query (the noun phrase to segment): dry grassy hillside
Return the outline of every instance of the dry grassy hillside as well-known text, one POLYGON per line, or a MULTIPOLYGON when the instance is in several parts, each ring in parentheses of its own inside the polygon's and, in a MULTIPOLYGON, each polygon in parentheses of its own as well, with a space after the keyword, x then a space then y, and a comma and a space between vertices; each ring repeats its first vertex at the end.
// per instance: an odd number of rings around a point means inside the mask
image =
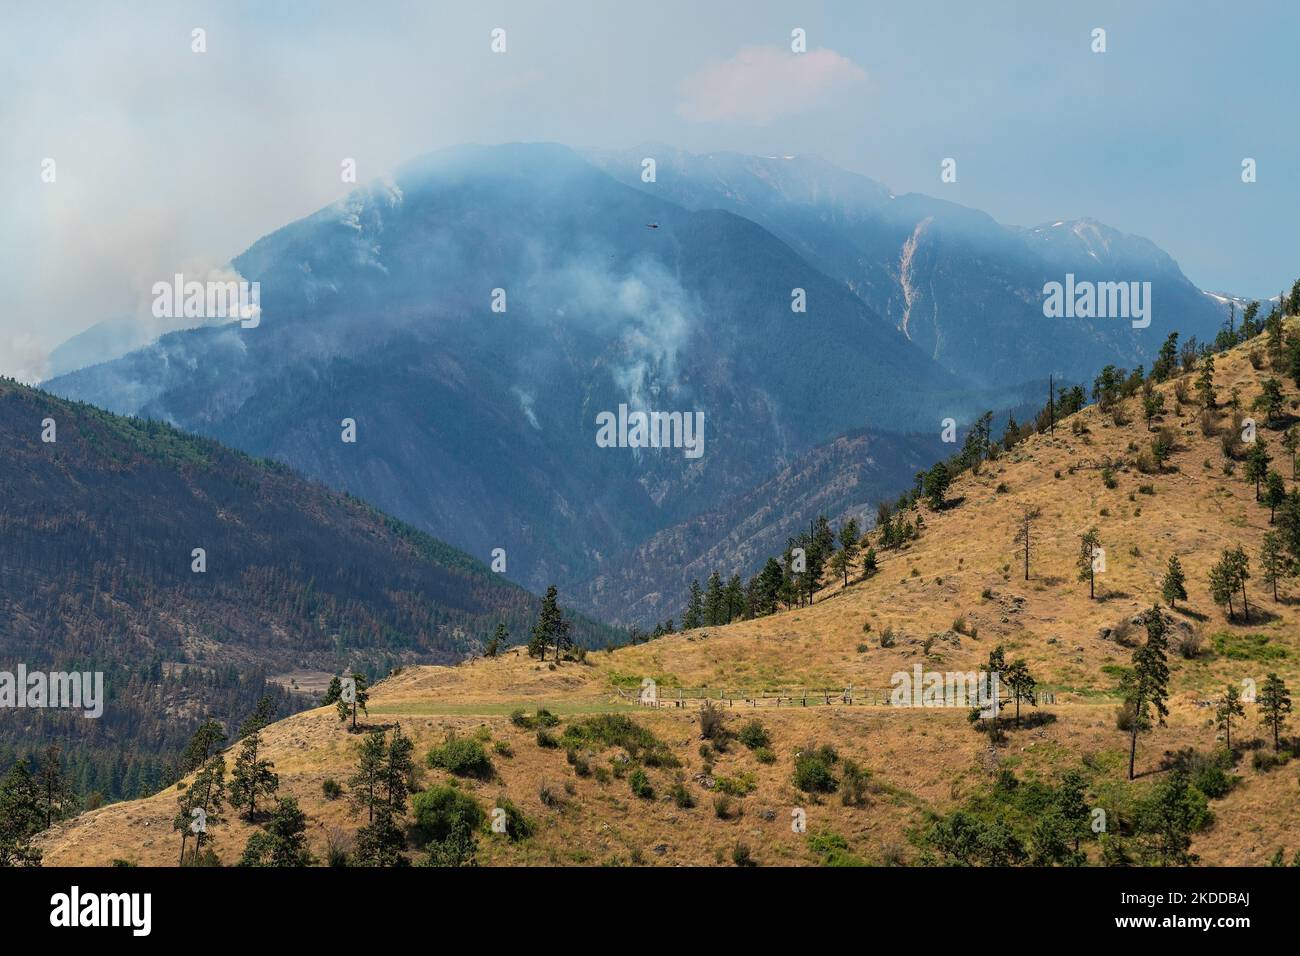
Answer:
MULTIPOLYGON (((1159 424, 1176 428, 1179 444, 1161 474, 1142 474, 1133 463, 1152 438, 1137 396, 1126 401, 1126 425, 1092 406, 954 483, 948 498, 961 502, 936 514, 923 507, 925 530, 902 550, 880 552, 880 572, 868 580, 827 588, 812 607, 677 635, 554 667, 513 653, 452 668, 410 668, 374 687, 369 724, 400 724, 415 740, 424 786, 448 779, 444 771, 424 768, 423 755, 451 731, 484 739, 495 778, 461 782, 487 809, 504 793, 538 825, 534 837, 516 843, 485 834, 478 859, 492 864, 563 863, 729 864, 738 841, 762 864, 813 864, 824 855, 790 827, 793 808, 806 811, 808 832, 833 831, 858 859, 877 864, 918 860, 917 828, 988 786, 996 768, 1048 781, 1081 764, 1091 769, 1090 802, 1103 806, 1125 788, 1152 786, 1163 754, 1189 746, 1208 751, 1216 740, 1207 700, 1230 684, 1277 670, 1295 693, 1300 685, 1300 630, 1296 600, 1274 601, 1259 582, 1258 551, 1270 520, 1239 465, 1227 476, 1219 436, 1203 434, 1190 374, 1181 376, 1189 399, 1180 405, 1174 380, 1160 386, 1167 407, 1159 424), (775 762, 764 764, 739 741, 711 757, 712 777, 705 780, 699 723, 694 708, 637 709, 620 694, 652 676, 666 698, 678 688, 888 687, 891 674, 921 661, 930 670, 975 670, 997 643, 1025 660, 1056 701, 1044 706, 1056 719, 1013 731, 995 753, 959 709, 902 709, 842 704, 751 708, 736 699, 728 711, 732 730, 756 715, 770 732, 775 762), (1188 598, 1175 614, 1168 723, 1139 740, 1139 781, 1126 781, 1127 735, 1116 727, 1115 667, 1131 660, 1123 625, 1158 600, 1161 576, 1174 553, 1186 569, 1188 598), (512 724, 510 711, 541 706, 560 716, 556 734, 594 712, 624 710, 657 735, 680 760, 681 769, 646 768, 655 797, 638 798, 618 774, 578 776, 562 748, 539 747, 535 732, 512 724), (865 801, 850 807, 836 794, 813 797, 794 789, 792 773, 796 751, 828 742, 872 774, 865 801), (1208 570, 1224 548, 1240 545, 1252 556, 1252 623, 1232 624, 1209 597, 1208 570), (1093 601, 1076 573, 1079 534, 1095 524, 1108 558, 1093 601), (1027 505, 1041 510, 1028 582, 1013 535, 1027 505), (720 778, 742 783, 728 819, 718 817, 713 804, 720 778), (679 775, 696 806, 683 809, 668 796, 679 775), (1177 645, 1200 640, 1201 654, 1184 658, 1177 645), (1112 461, 1115 487, 1106 487, 1099 464, 1112 461), (886 628, 896 635, 892 648, 880 644, 886 628)), ((1247 755, 1234 770, 1243 780, 1226 798, 1211 803, 1216 820, 1192 847, 1206 863, 1263 864, 1279 846, 1300 850, 1300 802, 1296 763, 1256 772, 1247 755)), ((328 707, 296 715, 266 730, 267 749, 287 793, 296 796, 311 820, 311 845, 322 856, 331 830, 344 837, 359 825, 342 799, 325 799, 322 781, 348 779, 358 744, 328 707)), ((178 793, 174 788, 148 799, 110 806, 59 825, 40 841, 47 864, 104 864, 115 858, 156 865, 174 864, 180 840, 170 827, 178 793)), ((1284 372, 1251 364, 1264 340, 1215 357, 1220 406, 1235 387, 1247 415, 1264 379, 1284 372)), ((214 832, 223 862, 234 862, 251 828, 233 821, 214 832)), ((591 748, 590 764, 622 772, 618 748, 591 748)), ((1290 488, 1291 468, 1273 430, 1261 429, 1290 488)), ((1250 705, 1238 733, 1244 740, 1262 735, 1250 705)), ((1294 385, 1284 381, 1289 416, 1300 404, 1294 385)), ((1300 583, 1283 585, 1300 600, 1300 583)))

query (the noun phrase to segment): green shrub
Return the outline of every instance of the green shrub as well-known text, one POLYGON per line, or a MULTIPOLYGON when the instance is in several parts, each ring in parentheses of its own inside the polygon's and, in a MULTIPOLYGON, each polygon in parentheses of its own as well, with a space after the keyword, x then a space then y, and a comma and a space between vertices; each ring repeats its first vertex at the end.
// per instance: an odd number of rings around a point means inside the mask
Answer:
POLYGON ((578 777, 585 777, 590 775, 591 771, 590 763, 585 756, 574 748, 569 748, 566 753, 566 760, 574 769, 578 777))
POLYGON ((755 759, 760 763, 767 765, 773 764, 776 760, 776 755, 772 749, 768 747, 759 747, 754 752, 755 759))
POLYGON ((654 796, 654 791, 644 770, 639 767, 632 771, 628 778, 631 791, 635 796, 644 799, 652 799, 654 796))
POLYGON ((681 809, 691 809, 696 805, 693 797, 683 780, 678 779, 674 784, 671 790, 671 794, 676 806, 681 809))
POLYGON ((322 783, 322 792, 327 799, 334 800, 343 794, 343 788, 337 781, 332 778, 326 778, 322 783))
POLYGON ((458 832, 463 831, 471 833, 483 826, 486 818, 484 812, 475 800, 456 786, 445 784, 416 794, 412 801, 412 809, 415 823, 412 829, 412 834, 418 846, 444 842, 458 832))
POLYGON ((457 737, 453 732, 446 739, 442 745, 431 749, 425 760, 430 767, 443 769, 458 776, 465 776, 487 779, 493 775, 492 764, 481 742, 474 739, 457 737))
POLYGON ((807 748, 795 757, 794 784, 797 789, 809 793, 829 793, 835 791, 837 784, 832 768, 838 758, 833 748, 827 745, 817 749, 807 748))
POLYGON ((496 808, 504 811, 506 828, 504 835, 514 843, 531 837, 535 832, 536 828, 534 822, 506 797, 502 795, 496 800, 496 808))
POLYGON ((858 806, 865 800, 868 784, 869 774, 854 761, 845 758, 841 770, 841 796, 844 806, 858 806))
POLYGON ((747 844, 738 841, 733 847, 732 852, 732 860, 735 865, 739 867, 747 867, 757 865, 752 855, 752 851, 747 844))
POLYGON ((770 735, 759 719, 752 719, 743 725, 740 729, 737 736, 741 743, 751 750, 770 747, 771 741, 770 735))
POLYGON ((737 797, 743 797, 752 792, 756 787, 756 782, 752 774, 746 773, 741 773, 734 777, 718 776, 715 785, 717 790, 724 794, 737 797))
POLYGON ((843 837, 828 830, 823 830, 808 834, 807 841, 809 847, 819 858, 822 865, 829 867, 863 867, 867 864, 861 858, 850 852, 847 842, 843 837))
POLYGON ((547 749, 553 749, 558 747, 559 743, 554 735, 548 731, 543 729, 539 729, 536 734, 536 742, 538 746, 547 749))
POLYGON ((625 714, 600 714, 567 725, 562 735, 567 745, 584 744, 594 749, 609 747, 622 747, 633 760, 639 760, 647 766, 673 768, 681 765, 666 745, 649 730, 637 723, 625 714))

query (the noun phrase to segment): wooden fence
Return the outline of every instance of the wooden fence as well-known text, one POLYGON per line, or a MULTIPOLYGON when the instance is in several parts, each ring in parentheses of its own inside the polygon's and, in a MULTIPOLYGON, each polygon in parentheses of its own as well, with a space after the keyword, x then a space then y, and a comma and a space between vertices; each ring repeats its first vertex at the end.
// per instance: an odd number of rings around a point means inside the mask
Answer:
MULTIPOLYGON (((834 688, 803 687, 799 688, 734 689, 690 688, 679 687, 658 689, 651 695, 641 691, 617 690, 621 700, 647 707, 662 708, 678 708, 701 707, 706 701, 725 708, 839 706, 891 706, 893 688, 858 688, 851 684, 844 687, 834 688)), ((1050 692, 1035 693, 1035 704, 1055 704, 1055 694, 1050 692)))

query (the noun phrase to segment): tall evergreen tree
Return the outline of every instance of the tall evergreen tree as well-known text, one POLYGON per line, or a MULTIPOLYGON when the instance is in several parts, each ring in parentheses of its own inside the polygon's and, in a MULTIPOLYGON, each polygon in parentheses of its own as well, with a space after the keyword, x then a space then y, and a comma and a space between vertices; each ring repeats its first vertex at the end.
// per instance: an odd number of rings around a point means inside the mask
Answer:
POLYGON ((1263 582, 1271 588, 1275 602, 1280 601, 1278 590, 1279 581, 1291 573, 1291 564, 1284 552, 1281 536, 1276 532, 1267 532, 1264 537, 1259 558, 1263 582))
POLYGON ((354 733, 357 729, 357 713, 359 709, 368 715, 368 702, 369 696, 367 676, 359 671, 351 673, 351 691, 345 694, 341 691, 340 696, 336 702, 336 709, 340 722, 345 722, 351 719, 351 729, 354 733), (351 701, 347 700, 348 695, 352 697, 351 701))
POLYGON ((1214 384, 1214 359, 1212 354, 1205 354, 1201 360, 1201 366, 1195 387, 1203 407, 1212 410, 1217 406, 1214 384))
POLYGON ((720 574, 717 570, 713 570, 708 580, 704 603, 704 622, 706 626, 719 626, 725 622, 725 606, 723 585, 720 574))
POLYGON ((1020 706, 1022 701, 1033 706, 1037 704, 1035 691, 1037 682, 1031 673, 1025 660, 1019 658, 1008 665, 1002 676, 1002 680, 1011 690, 1015 705, 1015 726, 1019 727, 1020 713, 1020 706))
POLYGON ((1171 555, 1167 567, 1162 583, 1162 597, 1171 607, 1176 609, 1176 601, 1187 599, 1187 593, 1185 589, 1185 576, 1177 555, 1171 555))
POLYGON ((1269 470, 1265 479, 1264 486, 1263 503, 1270 507, 1270 525, 1275 523, 1277 509, 1285 503, 1287 495, 1285 481, 1277 471, 1269 470))
POLYGON ((1232 747, 1231 740, 1232 721, 1234 717, 1244 718, 1244 710, 1241 699, 1241 693, 1235 685, 1230 684, 1226 687, 1224 695, 1217 704, 1215 712, 1216 726, 1224 732, 1226 748, 1230 751, 1232 747))
POLYGON ((202 847, 212 828, 222 822, 224 813, 226 777, 226 763, 222 754, 215 754, 201 767, 189 787, 183 790, 178 797, 178 813, 173 819, 173 828, 182 832, 180 863, 184 866, 186 844, 191 832, 195 838, 195 845, 190 859, 196 863, 202 862, 202 847))
POLYGON ((1041 514, 1039 508, 1029 507, 1024 507, 1018 517, 1017 528, 1013 542, 1023 548, 1024 578, 1028 582, 1030 575, 1030 564, 1031 548, 1035 542, 1034 524, 1041 514))
POLYGON ((38 778, 44 815, 44 828, 48 829, 55 820, 64 818, 71 812, 75 798, 62 767, 62 755, 58 744, 49 744, 43 752, 39 767, 38 778))
POLYGON ((1275 673, 1269 673, 1257 694, 1257 703, 1262 722, 1272 731, 1275 753, 1280 747, 1280 734, 1292 709, 1292 700, 1284 681, 1275 673))
POLYGON ((250 823, 255 822, 257 801, 260 796, 271 797, 278 791, 279 779, 273 768, 273 762, 260 756, 262 741, 260 725, 242 738, 238 755, 235 760, 227 789, 228 801, 236 811, 247 807, 247 819, 250 823))
POLYGON ((1271 457, 1267 451, 1267 444, 1262 437, 1257 437, 1248 450, 1246 458, 1245 475, 1246 479, 1254 484, 1256 501, 1260 500, 1261 485, 1268 473, 1271 457))
POLYGON ((494 658, 508 645, 509 637, 509 632, 504 622, 499 622, 493 636, 485 647, 484 652, 484 656, 490 658, 494 658))
POLYGON ((1161 609, 1156 605, 1143 616, 1148 640, 1134 651, 1132 669, 1126 672, 1121 682, 1121 692, 1130 716, 1130 746, 1129 779, 1134 780, 1137 737, 1139 732, 1151 729, 1153 709, 1160 726, 1168 713, 1166 702, 1168 697, 1167 628, 1161 609))
POLYGON ((351 808, 354 813, 365 808, 368 822, 374 822, 376 807, 385 803, 384 790, 388 749, 383 728, 376 728, 368 733, 359 744, 357 768, 348 781, 351 808))
POLYGON ((692 630, 702 626, 704 621, 704 607, 702 591, 698 579, 691 581, 688 603, 682 619, 682 630, 692 630))
POLYGON ((14 762, 0 783, 0 867, 35 867, 41 864, 42 852, 31 844, 31 840, 43 827, 46 816, 39 780, 25 757, 14 762))
POLYGON ((1190 852, 1192 835, 1204 821, 1203 797, 1191 787, 1189 773, 1186 767, 1178 764, 1163 781, 1157 783, 1150 796, 1139 804, 1137 815, 1138 841, 1144 860, 1150 864, 1185 866, 1197 861, 1197 857, 1190 852))
POLYGON ((555 662, 559 663, 562 652, 572 646, 572 640, 569 635, 570 623, 564 616, 558 604, 558 592, 555 585, 550 585, 545 594, 537 622, 535 623, 529 645, 529 656, 545 659, 548 647, 555 646, 555 662))
POLYGON ((382 794, 386 804, 395 816, 403 816, 407 809, 407 800, 414 787, 415 765, 413 756, 414 744, 410 737, 403 735, 400 724, 397 724, 388 745, 381 773, 382 794))
POLYGON ((951 475, 945 462, 939 461, 925 474, 924 485, 924 493, 930 507, 934 510, 941 510, 944 506, 947 492, 951 484, 951 475))
POLYGON ((841 566, 844 586, 847 587, 848 581, 848 574, 860 550, 860 531, 858 521, 854 518, 850 518, 841 528, 839 533, 840 549, 838 553, 842 555, 841 566))

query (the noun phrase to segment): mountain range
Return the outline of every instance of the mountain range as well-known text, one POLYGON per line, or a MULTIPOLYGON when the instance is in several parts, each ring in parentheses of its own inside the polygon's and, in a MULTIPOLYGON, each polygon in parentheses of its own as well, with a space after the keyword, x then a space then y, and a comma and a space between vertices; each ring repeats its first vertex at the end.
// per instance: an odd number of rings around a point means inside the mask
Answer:
POLYGON ((535 591, 559 582, 588 609, 629 624, 669 610, 694 561, 744 527, 767 529, 739 553, 760 563, 808 498, 804 487, 781 477, 838 460, 847 468, 826 487, 858 487, 836 506, 854 509, 895 494, 942 451, 935 440, 945 419, 966 423, 985 410, 1014 408, 1045 392, 1047 374, 1082 380, 1104 365, 1148 362, 1169 330, 1212 336, 1223 315, 1155 245, 1086 220, 1027 230, 1002 226, 983 213, 920 195, 897 196, 879 184, 816 159, 687 154, 671 150, 577 151, 549 143, 439 151, 259 241, 232 261, 243 279, 260 283, 262 314, 254 329, 234 323, 173 332, 130 354, 51 379, 50 391, 126 414, 162 420, 291 467, 360 498, 481 559, 504 548, 509 576, 535 591), (1143 330, 1117 319, 1046 319, 1041 287, 1069 272, 1081 278, 1153 282, 1153 322, 1143 330), (695 459, 678 448, 602 448, 596 442, 596 417, 620 407, 704 416, 703 454, 695 459), (655 183, 641 181, 643 155, 658 156, 655 183), (664 558, 648 575, 629 575, 651 553, 664 558), (356 442, 341 441, 344 419, 356 422, 356 442), (874 457, 863 449, 879 446, 907 452, 874 457), (667 561, 661 535, 678 542, 667 561))

